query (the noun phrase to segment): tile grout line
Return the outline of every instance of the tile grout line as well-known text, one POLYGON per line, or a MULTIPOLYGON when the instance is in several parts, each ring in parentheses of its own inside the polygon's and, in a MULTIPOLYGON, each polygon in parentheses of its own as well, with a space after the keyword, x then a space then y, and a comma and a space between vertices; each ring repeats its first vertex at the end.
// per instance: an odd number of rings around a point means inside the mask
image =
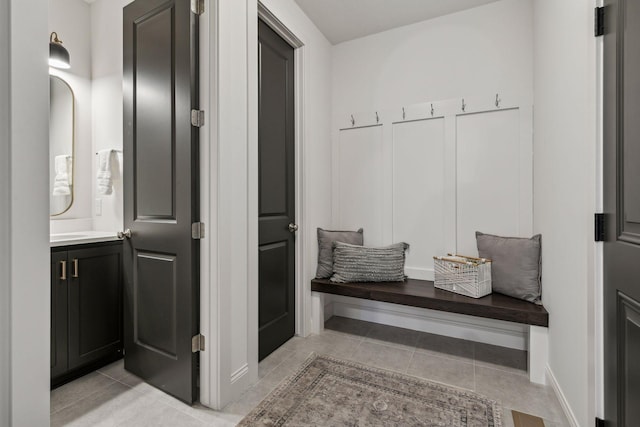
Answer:
MULTIPOLYGON (((527 411, 522 408, 509 408, 510 410, 514 410, 529 414, 543 419, 543 420, 547 420, 557 424, 558 423, 562 423, 565 421, 560 420, 556 420, 552 418, 547 418, 541 414, 525 412, 527 411)), ((499 372, 511 375, 518 376, 520 375, 512 372, 506 371, 496 368, 484 366, 480 366, 480 368, 486 369, 499 372)), ((534 384, 535 387, 540 387, 544 390, 547 390, 548 386, 534 384)), ((529 383, 528 378, 525 376, 521 376, 527 380, 526 382, 529 383)), ((501 405, 502 403, 501 399, 500 401, 501 405)), ((498 400, 497 398, 493 400, 498 400)))
POLYGON ((122 383, 119 379, 114 377, 115 376, 108 375, 108 374, 101 371, 95 371, 102 375, 116 382, 118 382, 122 383))
MULTIPOLYGON (((476 366, 482 369, 487 369, 500 372, 506 374, 508 374, 521 377, 527 379, 528 379, 528 373, 526 372, 519 372, 503 369, 494 365, 483 365, 481 364, 476 366)), ((475 361, 474 360, 474 365, 476 365, 475 361)))
POLYGON ((473 391, 477 393, 477 385, 476 366, 477 366, 476 361, 477 363, 476 356, 476 343, 474 343, 472 347, 473 369, 473 391))
POLYGON ((207 421, 204 420, 196 417, 179 407, 176 407, 164 402, 159 398, 155 401, 155 402, 177 411, 183 414, 188 416, 193 419, 201 423, 203 426, 207 424, 207 421))
POLYGON ((405 374, 409 374, 409 368, 410 368, 414 358, 416 352, 416 348, 414 347, 410 358, 407 367, 404 372, 405 374))
POLYGON ((293 356, 293 352, 289 350, 286 350, 287 353, 289 353, 288 357, 283 358, 280 362, 267 371, 261 378, 258 378, 258 382, 256 382, 256 384, 266 377, 272 372, 280 366, 289 358, 293 356))
POLYGON ((479 368, 483 368, 495 370, 504 373, 510 374, 517 375, 527 378, 528 376, 528 371, 523 371, 517 368, 505 369, 499 365, 493 365, 486 362, 480 361, 482 363, 478 365, 475 360, 474 362, 479 368))
MULTIPOLYGON (((114 384, 116 380, 101 373, 98 373, 104 376, 111 380, 111 383, 107 383, 107 384, 92 391, 88 394, 86 394, 79 398, 73 401, 50 413, 50 417, 64 410, 69 408, 86 399, 94 395, 103 391, 107 388, 114 384)), ((72 385, 73 382, 67 383, 72 385)), ((51 391, 50 394, 51 396, 51 391)))
MULTIPOLYGON (((200 422, 201 423, 205 423, 205 421, 195 417, 187 412, 182 410, 178 407, 173 406, 161 400, 161 395, 153 399, 153 403, 159 403, 164 406, 178 411, 200 422)), ((134 387, 124 382, 120 379, 116 379, 103 373, 102 374, 114 380, 114 384, 116 382, 126 387, 130 390, 136 393, 141 396, 145 394, 133 388, 134 387)), ((168 397, 173 398, 173 397, 167 394, 168 397)), ((160 391, 162 394, 162 390, 157 390, 160 391)))
MULTIPOLYGON (((161 400, 161 396, 154 397, 152 402, 160 404, 168 408, 170 408, 190 417, 204 425, 206 422, 186 412, 177 407, 175 407, 161 400)), ((126 387, 130 390, 142 397, 144 393, 134 389, 134 387, 118 379, 114 379, 114 381, 126 387)), ((173 398, 173 397, 167 394, 168 397, 173 398)), ((160 389, 159 392, 164 393, 160 389)), ((113 377, 108 377, 111 378, 113 377)))
POLYGON ((382 340, 373 340, 375 341, 367 340, 366 339, 362 341, 363 343, 374 344, 380 345, 385 347, 390 348, 407 351, 415 351, 415 347, 413 347, 401 344, 394 343, 390 343, 382 340))
POLYGON ((474 357, 473 370, 473 376, 474 380, 473 385, 473 391, 476 392, 477 392, 477 386, 476 369, 476 362, 474 357))

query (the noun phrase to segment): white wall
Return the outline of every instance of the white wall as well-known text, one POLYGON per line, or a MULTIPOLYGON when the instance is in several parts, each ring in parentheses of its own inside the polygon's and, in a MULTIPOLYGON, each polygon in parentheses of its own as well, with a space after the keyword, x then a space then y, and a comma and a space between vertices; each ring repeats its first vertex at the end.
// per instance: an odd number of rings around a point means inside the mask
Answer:
POLYGON ((60 76, 71 85, 76 98, 75 190, 73 207, 65 214, 51 218, 52 232, 65 232, 91 229, 103 231, 121 230, 123 220, 122 153, 113 158, 113 175, 114 189, 112 195, 97 195, 96 186, 97 160, 96 152, 105 148, 122 149, 122 8, 132 0, 99 0, 89 4, 82 0, 48 0, 51 4, 49 23, 50 31, 57 31, 70 53, 72 67, 68 70, 51 69, 52 74, 60 76), (96 205, 101 205, 101 213, 96 205))
POLYGON ((550 314, 549 343, 549 368, 574 422, 581 426, 591 425, 595 416, 594 369, 594 265, 593 214, 596 210, 596 40, 593 36, 593 15, 594 1, 569 0, 565 1, 537 0, 534 4, 534 85, 535 103, 534 154, 534 229, 543 235, 542 265, 543 301, 550 314))
POLYGON ((216 123, 211 125, 217 127, 217 140, 211 143, 217 146, 218 164, 214 166, 217 170, 217 187, 213 196, 217 219, 217 259, 211 261, 218 266, 217 277, 212 277, 212 293, 218 296, 218 307, 212 307, 213 311, 218 313, 211 330, 218 330, 217 359, 213 365, 218 373, 212 376, 218 384, 218 394, 212 396, 212 406, 220 407, 239 395, 255 378, 255 363, 248 351, 249 343, 248 335, 250 310, 248 301, 249 287, 248 279, 249 263, 248 231, 250 218, 247 211, 248 195, 248 178, 247 174, 248 148, 253 143, 248 136, 248 124, 253 118, 249 116, 248 93, 248 60, 250 46, 248 36, 250 18, 249 13, 251 1, 219 0, 216 26, 217 64, 216 86, 218 90, 217 115, 216 123))
MULTIPOLYGON (((433 280, 433 256, 455 251, 473 256, 477 253, 474 231, 529 237, 532 232, 532 165, 533 29, 531 0, 503 0, 494 3, 343 43, 333 47, 332 93, 333 119, 333 227, 341 229, 365 228, 365 244, 382 245, 404 240, 412 244, 406 266, 408 277, 433 280), (358 132, 378 133, 382 143, 370 135, 365 136, 358 150, 348 149, 349 135, 358 132), (438 155, 441 168, 428 164, 428 158, 416 158, 426 144, 428 155, 438 155), (378 125, 374 128, 353 130, 349 117, 354 117, 357 126, 378 125), (430 120, 430 128, 420 129, 416 120, 430 120), (370 177, 363 177, 364 170, 377 171, 370 177), (496 92, 501 100, 500 109, 495 106, 496 92), (416 216, 404 215, 408 206, 416 216), (412 144, 403 153, 402 144, 412 144), (341 158, 350 152, 352 160, 341 158), (467 107, 462 112, 462 97, 467 107), (358 186, 357 174, 363 176, 358 186)), ((423 329, 458 334, 455 328, 442 329, 425 310, 423 329)), ((494 335, 473 331, 474 339, 496 343, 494 335)), ((523 346, 526 339, 521 337, 514 345, 523 346)), ((513 342, 509 334, 502 342, 513 342)), ((360 302, 365 310, 371 304, 360 302)))
MULTIPOLYGON (((529 237, 532 230, 531 163, 531 111, 533 83, 533 55, 532 0, 503 0, 497 2, 343 43, 333 47, 332 91, 333 139, 333 227, 344 229, 365 226, 365 244, 382 245, 405 239, 414 244, 418 257, 409 256, 407 270, 410 278, 433 279, 432 255, 455 251, 473 256, 476 252, 474 231, 529 237), (392 166, 398 157, 397 146, 403 143, 400 122, 429 118, 440 122, 441 134, 413 133, 414 144, 435 144, 428 152, 441 153, 443 169, 439 175, 429 177, 423 182, 415 178, 422 175, 417 170, 411 178, 398 176, 400 168, 392 166), (352 131, 349 117, 355 118, 355 126, 380 125, 381 147, 368 149, 380 151, 378 164, 364 164, 366 160, 359 149, 341 172, 344 139, 355 132, 368 132, 372 130, 352 131), (380 182, 376 185, 370 184, 370 203, 351 203, 355 195, 347 195, 344 204, 339 203, 342 193, 356 184, 353 175, 359 173, 357 165, 374 170, 380 182), (397 207, 403 203, 403 195, 413 206, 413 210, 430 209, 432 218, 416 213, 423 220, 400 217, 397 207), (508 168, 501 163, 481 168, 475 161, 492 161, 498 135, 504 138, 500 159, 513 167, 508 168), (465 150, 465 123, 474 123, 469 147, 465 150), (475 148, 486 154, 486 159, 468 155, 475 148), (503 184, 498 189, 494 183, 512 183, 509 193, 503 184), (474 187, 479 178, 485 187, 478 190, 474 187), (494 106, 496 93, 501 101, 500 108, 494 106), (498 113, 475 114, 492 110, 502 110, 498 113), (472 202, 472 214, 465 202, 472 202), (416 206, 421 195, 423 204, 416 206)), ((362 186, 353 189, 357 195, 366 196, 368 190, 362 186)), ((364 186, 374 182, 373 178, 366 178, 364 186)))
POLYGON ((19 426, 44 426, 49 424, 49 367, 50 344, 49 254, 48 239, 49 218, 48 175, 48 67, 47 30, 48 2, 44 0, 26 2, 18 0, 1 0, 0 5, 1 36, 3 40, 0 44, 0 95, 0 133, 2 140, 0 147, 0 259, 0 315, 2 319, 0 330, 0 425, 19 426))
POLYGON ((526 101, 532 98, 533 77, 532 50, 532 0, 503 0, 491 4, 339 44, 333 47, 333 114, 352 113, 392 107, 400 107, 432 100, 490 95, 499 92, 521 97, 526 101))
MULTIPOLYGON (((218 148, 214 156, 216 175, 212 180, 211 207, 216 210, 208 215, 216 224, 212 235, 218 236, 211 264, 217 266, 211 285, 212 310, 216 315, 207 327, 218 334, 216 360, 212 360, 212 379, 219 381, 217 390, 212 391, 210 405, 219 407, 234 399, 257 378, 257 267, 257 16, 257 1, 217 0, 211 39, 215 47, 215 81, 210 91, 217 94, 217 104, 210 109, 217 113, 210 123, 217 131, 210 143, 218 148)), ((303 177, 298 183, 302 188, 299 242, 303 242, 303 278, 298 285, 308 293, 306 284, 315 274, 316 245, 314 228, 329 225, 331 208, 329 172, 331 154, 330 133, 330 98, 327 89, 330 85, 330 45, 294 2, 281 0, 263 2, 305 44, 303 56, 304 72, 302 90, 305 101, 302 113, 305 129, 302 139, 301 157, 303 177)), ((299 329, 302 334, 307 330, 311 312, 307 309, 307 315, 299 329)), ((310 302, 308 296, 302 304, 309 308, 310 302)))
POLYGON ((93 155, 91 180, 94 221, 94 229, 101 231, 121 230, 123 226, 122 154, 114 155, 113 160, 118 159, 112 166, 113 190, 112 195, 98 195, 96 188, 97 158, 95 153, 102 149, 112 149, 123 150, 123 124, 122 78, 123 56, 122 50, 123 24, 122 8, 133 0, 97 0, 91 4, 90 22, 91 26, 92 112, 93 155), (101 204, 102 213, 98 215, 95 204, 101 204))
POLYGON ((9 99, 10 91, 10 38, 9 0, 0 0, 0 98, 4 102, 0 102, 0 261, 0 426, 8 426, 10 420, 11 394, 11 374, 10 353, 11 337, 10 333, 11 307, 10 299, 11 275, 10 266, 11 243, 9 239, 11 226, 10 207, 11 190, 10 173, 10 123, 11 119, 9 102, 4 101, 9 99))
POLYGON ((70 52, 71 69, 65 70, 50 68, 50 74, 61 78, 68 83, 74 93, 75 99, 75 117, 74 200, 70 209, 63 214, 51 218, 53 230, 64 225, 55 223, 64 220, 83 218, 90 218, 92 214, 92 188, 91 183, 92 159, 91 113, 92 109, 91 82, 91 45, 90 6, 82 0, 49 0, 49 21, 48 25, 49 33, 55 31, 63 42, 63 46, 70 52))

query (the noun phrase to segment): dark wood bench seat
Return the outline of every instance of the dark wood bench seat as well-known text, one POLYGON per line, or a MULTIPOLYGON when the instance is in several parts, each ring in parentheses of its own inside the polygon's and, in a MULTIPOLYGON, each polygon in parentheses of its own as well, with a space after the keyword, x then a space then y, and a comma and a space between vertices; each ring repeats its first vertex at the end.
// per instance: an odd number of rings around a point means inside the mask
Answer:
POLYGON ((432 281, 409 279, 403 282, 373 283, 334 283, 327 279, 312 279, 311 284, 312 291, 404 305, 507 321, 536 326, 548 327, 548 311, 541 305, 537 305, 518 299, 495 293, 476 299, 435 288, 432 281))

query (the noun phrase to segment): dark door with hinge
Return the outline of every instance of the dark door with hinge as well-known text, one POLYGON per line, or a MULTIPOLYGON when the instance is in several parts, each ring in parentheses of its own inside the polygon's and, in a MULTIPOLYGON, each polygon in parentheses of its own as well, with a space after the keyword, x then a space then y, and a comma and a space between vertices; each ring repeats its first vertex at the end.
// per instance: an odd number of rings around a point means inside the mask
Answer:
POLYGON ((259 68, 259 360, 263 359, 288 340, 295 334, 295 232, 298 228, 295 223, 294 114, 294 49, 290 46, 260 19, 258 52, 259 68))
POLYGON ((606 238, 604 244, 604 308, 605 410, 606 426, 629 427, 639 425, 640 421, 640 119, 640 50, 637 45, 640 38, 640 0, 605 0, 604 77, 604 181, 605 228, 606 238))
POLYGON ((191 12, 191 0, 137 0, 124 8, 124 224, 131 234, 124 244, 125 294, 125 369, 140 377, 150 384, 190 404, 197 399, 197 353, 192 352, 192 339, 199 331, 199 242, 192 238, 192 224, 198 220, 198 129, 191 124, 191 110, 198 108, 198 16, 191 12))

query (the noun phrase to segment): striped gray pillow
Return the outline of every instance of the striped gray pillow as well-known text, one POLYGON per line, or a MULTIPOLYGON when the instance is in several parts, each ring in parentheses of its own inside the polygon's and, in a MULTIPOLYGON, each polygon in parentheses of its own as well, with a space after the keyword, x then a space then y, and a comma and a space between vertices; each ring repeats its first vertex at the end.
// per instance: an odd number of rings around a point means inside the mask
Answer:
POLYGON ((339 283, 362 282, 395 282, 404 281, 405 277, 404 271, 405 251, 409 248, 408 244, 403 242, 384 247, 370 247, 353 245, 334 241, 333 259, 334 263, 333 267, 334 273, 330 280, 339 283))

